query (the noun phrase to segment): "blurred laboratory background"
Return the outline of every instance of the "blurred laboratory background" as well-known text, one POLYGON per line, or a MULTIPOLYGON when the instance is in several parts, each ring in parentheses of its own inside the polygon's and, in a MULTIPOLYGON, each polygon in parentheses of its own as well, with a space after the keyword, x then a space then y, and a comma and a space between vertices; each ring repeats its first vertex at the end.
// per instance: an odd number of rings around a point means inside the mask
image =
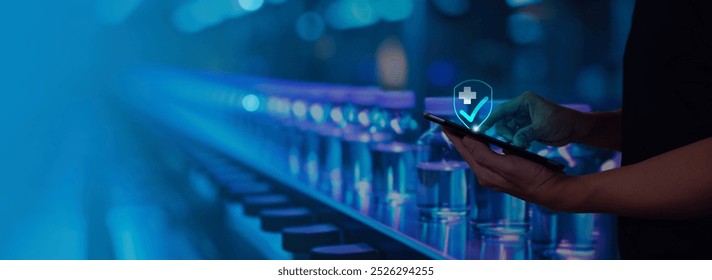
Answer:
MULTIPOLYGON (((558 213, 478 185, 475 176, 438 129, 421 118, 423 110, 452 118, 452 87, 467 79, 481 79, 492 86, 496 105, 527 90, 580 111, 612 110, 621 107, 622 59, 634 1, 486 0, 80 0, 76 1, 30 1, 8 4, 0 13, 2 100, 0 104, 0 176, 0 259, 617 259, 615 216, 591 213, 558 213)), ((538 144, 529 150, 567 164, 566 173, 576 175, 617 168, 621 154, 579 145, 554 148, 538 144)))

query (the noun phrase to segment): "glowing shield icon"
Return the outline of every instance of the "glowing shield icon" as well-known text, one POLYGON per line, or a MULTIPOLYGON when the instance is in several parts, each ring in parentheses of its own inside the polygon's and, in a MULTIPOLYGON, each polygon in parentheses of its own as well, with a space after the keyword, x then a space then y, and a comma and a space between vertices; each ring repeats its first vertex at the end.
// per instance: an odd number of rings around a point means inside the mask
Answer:
POLYGON ((453 88, 453 108, 458 119, 467 127, 474 131, 478 131, 481 124, 488 118, 492 111, 493 105, 493 90, 490 85, 480 80, 472 79, 461 82, 453 88))

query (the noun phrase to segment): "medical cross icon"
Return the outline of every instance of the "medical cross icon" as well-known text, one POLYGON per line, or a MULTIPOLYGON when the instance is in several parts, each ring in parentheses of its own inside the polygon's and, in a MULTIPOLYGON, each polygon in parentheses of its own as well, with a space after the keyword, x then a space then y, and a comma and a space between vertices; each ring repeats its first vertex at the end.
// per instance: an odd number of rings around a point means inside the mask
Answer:
POLYGON ((472 99, 476 99, 477 97, 476 92, 471 91, 471 87, 464 87, 462 91, 459 92, 458 99, 462 99, 465 105, 466 104, 471 104, 472 99))
POLYGON ((483 81, 475 79, 471 79, 460 82, 452 88, 452 104, 456 117, 468 128, 474 131, 478 131, 480 125, 485 122, 492 112, 493 104, 493 91, 490 85, 483 81))

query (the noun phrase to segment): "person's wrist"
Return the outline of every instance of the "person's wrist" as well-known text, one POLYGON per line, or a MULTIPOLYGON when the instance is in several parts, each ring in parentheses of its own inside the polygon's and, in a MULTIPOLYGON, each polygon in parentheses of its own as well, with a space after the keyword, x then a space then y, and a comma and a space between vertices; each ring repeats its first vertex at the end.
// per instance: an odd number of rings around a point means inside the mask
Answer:
POLYGON ((535 200, 540 202, 538 203, 550 210, 560 212, 581 212, 585 207, 585 203, 588 192, 582 182, 578 182, 580 178, 579 176, 570 176, 563 174, 556 174, 549 179, 547 183, 538 194, 535 200))
POLYGON ((576 111, 572 110, 575 115, 570 119, 574 120, 573 127, 573 137, 571 142, 586 142, 586 139, 588 139, 594 129, 596 121, 596 115, 593 113, 588 113, 576 111))

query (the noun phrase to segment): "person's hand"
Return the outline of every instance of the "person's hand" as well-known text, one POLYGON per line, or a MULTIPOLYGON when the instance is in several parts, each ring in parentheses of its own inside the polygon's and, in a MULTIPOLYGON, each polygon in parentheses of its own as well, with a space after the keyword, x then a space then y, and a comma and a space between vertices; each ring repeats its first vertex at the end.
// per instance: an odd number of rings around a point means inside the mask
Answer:
POLYGON ((565 188, 562 183, 569 177, 561 173, 553 171, 541 165, 514 155, 501 155, 494 152, 486 145, 469 136, 462 137, 459 133, 443 128, 444 132, 474 172, 479 184, 493 189, 497 191, 505 192, 522 199, 536 203, 553 210, 564 210, 571 203, 577 203, 575 197, 565 197, 565 188))
POLYGON ((553 103, 531 92, 527 92, 496 107, 490 116, 479 130, 483 132, 494 126, 497 133, 516 146, 523 147, 528 147, 531 142, 536 140, 548 145, 557 146, 565 145, 588 133, 591 124, 583 113, 553 103))

